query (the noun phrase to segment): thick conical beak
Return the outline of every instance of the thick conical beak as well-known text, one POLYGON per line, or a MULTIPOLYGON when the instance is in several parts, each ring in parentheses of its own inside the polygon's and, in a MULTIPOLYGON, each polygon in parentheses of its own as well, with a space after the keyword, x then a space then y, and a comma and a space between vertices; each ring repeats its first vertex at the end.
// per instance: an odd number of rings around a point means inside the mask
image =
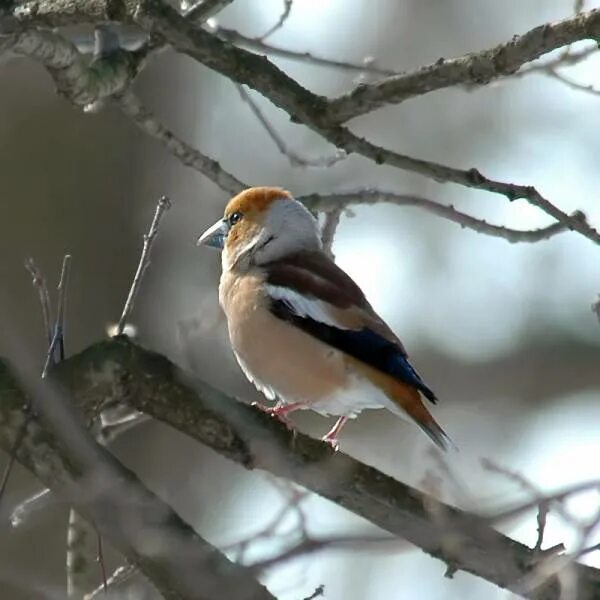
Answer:
POLYGON ((222 250, 228 233, 228 226, 225 220, 219 220, 202 234, 197 240, 196 244, 197 246, 204 245, 222 250))

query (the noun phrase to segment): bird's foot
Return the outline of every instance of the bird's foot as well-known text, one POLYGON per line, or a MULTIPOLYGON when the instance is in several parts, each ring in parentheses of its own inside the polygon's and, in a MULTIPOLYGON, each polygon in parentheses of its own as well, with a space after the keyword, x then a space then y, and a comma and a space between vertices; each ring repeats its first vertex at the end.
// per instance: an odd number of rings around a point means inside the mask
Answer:
POLYGON ((327 434, 321 438, 321 442, 322 441, 330 446, 333 450, 335 452, 339 451, 340 445, 339 441, 338 440, 335 436, 331 436, 327 434))
POLYGON ((285 425, 289 430, 293 430, 293 424, 287 416, 287 414, 300 407, 294 404, 284 405, 277 405, 273 407, 266 406, 258 402, 254 402, 250 405, 261 411, 277 419, 285 425))
POLYGON ((336 422, 330 431, 321 438, 321 440, 331 446, 335 453, 339 450, 340 446, 337 436, 348 420, 348 417, 342 415, 336 422))

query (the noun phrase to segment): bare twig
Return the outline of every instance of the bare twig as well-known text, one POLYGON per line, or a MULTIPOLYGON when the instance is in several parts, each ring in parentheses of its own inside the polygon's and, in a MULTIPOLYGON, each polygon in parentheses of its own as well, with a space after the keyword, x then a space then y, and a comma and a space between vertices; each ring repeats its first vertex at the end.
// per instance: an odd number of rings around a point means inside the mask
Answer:
POLYGON ((119 566, 110 577, 106 580, 106 586, 103 584, 88 594, 84 596, 83 600, 93 600, 108 592, 106 590, 112 590, 125 583, 131 579, 138 571, 134 565, 119 566))
POLYGON ((19 527, 25 523, 32 514, 40 512, 43 509, 56 503, 57 499, 47 487, 36 493, 20 503, 11 511, 9 519, 12 527, 19 527))
POLYGON ((541 551, 547 522, 547 517, 549 512, 549 508, 547 502, 541 501, 538 508, 537 518, 537 539, 534 548, 537 551, 541 551))
POLYGON ((410 98, 454 85, 470 83, 480 85, 486 84, 495 79, 511 75, 523 65, 549 52, 584 39, 593 39, 600 36, 600 10, 596 9, 552 24, 544 24, 491 49, 448 60, 441 59, 432 64, 418 69, 412 72, 391 77, 383 81, 358 87, 346 94, 330 102, 328 109, 330 119, 340 123, 374 110, 386 104, 398 104, 410 98))
POLYGON ((209 19, 215 16, 219 12, 228 6, 233 0, 199 0, 188 9, 184 11, 184 16, 198 26, 203 24, 209 19))
POLYGON ((263 41, 274 33, 281 28, 282 28, 289 17, 293 4, 293 0, 283 0, 284 7, 282 12, 277 22, 262 35, 256 39, 260 41, 263 41))
POLYGON ((25 435, 30 418, 30 412, 29 407, 26 407, 26 415, 19 427, 16 434, 12 445, 9 451, 9 457, 8 462, 5 467, 0 482, 0 505, 1 503, 16 460, 16 456, 19 448, 25 435))
POLYGON ((102 537, 99 531, 95 528, 96 533, 97 545, 97 560, 99 564, 100 568, 103 589, 106 594, 108 590, 107 574, 104 557, 103 545, 102 541, 102 537))
POLYGON ((52 330, 52 318, 50 300, 47 284, 45 279, 40 271, 35 264, 33 258, 26 258, 25 266, 32 278, 32 282, 38 293, 41 307, 44 329, 47 340, 47 345, 50 346, 53 337, 52 330))
POLYGON ((232 194, 236 194, 247 186, 223 169, 218 162, 208 157, 181 140, 172 132, 159 122, 153 113, 143 105, 137 97, 131 92, 127 92, 119 98, 119 107, 140 129, 166 146, 169 152, 178 158, 184 165, 189 166, 202 173, 222 189, 232 194))
POLYGON ((559 72, 554 69, 548 69, 547 74, 551 77, 564 84, 568 87, 576 91, 580 91, 585 92, 591 94, 595 96, 600 96, 600 90, 591 84, 584 84, 577 82, 569 77, 559 72))
POLYGON ((259 53, 322 67, 336 69, 352 73, 385 76, 398 75, 397 71, 378 66, 372 58, 366 57, 362 62, 354 62, 338 60, 325 57, 309 52, 296 51, 269 43, 265 43, 258 39, 246 36, 235 30, 216 25, 211 31, 221 39, 235 45, 238 45, 259 53))
POLYGON ((598 294, 596 300, 592 303, 591 308, 592 311, 596 316, 599 322, 600 320, 600 294, 598 294))
POLYGON ((161 220, 164 214, 170 207, 170 202, 167 196, 162 196, 158 201, 153 219, 148 233, 144 235, 142 252, 140 258, 122 313, 117 326, 117 335, 122 335, 126 324, 133 308, 136 297, 139 291, 141 281, 146 270, 150 263, 150 253, 158 232, 161 220))
POLYGON ((324 584, 320 584, 315 590, 312 594, 302 600, 313 600, 316 598, 324 596, 325 588, 324 584))
POLYGON ((65 255, 63 259, 60 278, 58 286, 57 318, 55 327, 59 340, 58 344, 59 356, 60 361, 64 360, 65 356, 64 344, 65 326, 65 320, 67 296, 67 292, 70 273, 70 267, 71 255, 65 255))
MULTIPOLYGON (((402 206, 413 206, 421 208, 437 216, 444 218, 476 232, 504 239, 512 243, 525 242, 532 243, 549 239, 553 236, 570 229, 565 223, 557 222, 543 228, 531 230, 519 230, 492 224, 462 212, 450 205, 444 205, 424 197, 407 194, 402 194, 370 189, 352 191, 329 194, 314 194, 298 197, 310 210, 328 213, 333 210, 353 206, 386 203, 402 206)), ((569 217, 577 219, 585 220, 585 215, 578 210, 569 217)))
POLYGON ((338 207, 325 213, 325 217, 321 233, 321 237, 324 251, 332 258, 334 258, 333 249, 332 249, 336 231, 341 219, 342 211, 342 207, 338 207))
POLYGON ((56 355, 58 351, 58 361, 63 361, 65 356, 64 349, 64 332, 66 305, 67 290, 70 268, 71 255, 65 255, 63 260, 60 279, 57 288, 58 292, 57 313, 57 317, 54 325, 53 336, 47 351, 45 362, 41 376, 43 380, 47 377, 50 366, 56 362, 56 355))
POLYGON ((251 111, 267 133, 278 149, 288 160, 292 167, 314 167, 323 168, 330 167, 347 157, 346 152, 337 150, 332 156, 316 158, 315 159, 303 158, 290 149, 281 136, 248 92, 244 88, 244 86, 238 84, 236 87, 242 99, 249 107, 251 111))

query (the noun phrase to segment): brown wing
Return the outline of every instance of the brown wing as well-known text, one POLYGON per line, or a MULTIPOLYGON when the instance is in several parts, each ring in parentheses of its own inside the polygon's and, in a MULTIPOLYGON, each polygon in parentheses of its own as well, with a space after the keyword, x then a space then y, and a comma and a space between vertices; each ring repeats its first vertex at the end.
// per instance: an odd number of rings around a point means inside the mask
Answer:
POLYGON ((399 339, 387 325, 375 312, 367 300, 359 286, 339 267, 326 255, 320 251, 302 251, 264 265, 267 284, 291 289, 305 296, 315 298, 331 305, 333 315, 341 324, 354 329, 368 328, 394 344, 403 355, 407 356, 406 350, 399 339))

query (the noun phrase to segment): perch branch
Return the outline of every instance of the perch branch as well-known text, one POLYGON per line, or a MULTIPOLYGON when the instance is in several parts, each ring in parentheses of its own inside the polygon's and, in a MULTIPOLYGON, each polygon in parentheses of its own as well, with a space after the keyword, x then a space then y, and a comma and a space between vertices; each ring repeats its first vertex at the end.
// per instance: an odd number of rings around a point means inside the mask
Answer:
MULTIPOLYGON (((249 468, 259 468, 296 482, 366 519, 375 525, 406 540, 455 568, 474 574, 502 587, 516 591, 534 563, 534 551, 492 529, 488 521, 446 505, 341 453, 334 453, 322 443, 299 433, 294 434, 268 416, 229 398, 217 390, 184 374, 165 358, 144 350, 121 337, 98 344, 58 365, 52 373, 70 392, 84 414, 90 419, 105 401, 123 401, 207 445, 225 457, 249 468), (444 519, 432 518, 432 515, 444 515, 444 519)), ((0 367, 0 386, 3 402, 0 406, 0 444, 6 448, 13 433, 23 400, 18 383, 6 367, 0 367)), ((593 600, 600 592, 600 572, 584 565, 573 565, 580 582, 580 600, 593 600)), ((528 597, 538 600, 558 600, 561 591, 554 576, 528 597)), ((36 467, 25 453, 31 448, 29 437, 19 456, 31 469, 36 467)), ((35 458, 44 464, 44 456, 37 453, 35 458)))

